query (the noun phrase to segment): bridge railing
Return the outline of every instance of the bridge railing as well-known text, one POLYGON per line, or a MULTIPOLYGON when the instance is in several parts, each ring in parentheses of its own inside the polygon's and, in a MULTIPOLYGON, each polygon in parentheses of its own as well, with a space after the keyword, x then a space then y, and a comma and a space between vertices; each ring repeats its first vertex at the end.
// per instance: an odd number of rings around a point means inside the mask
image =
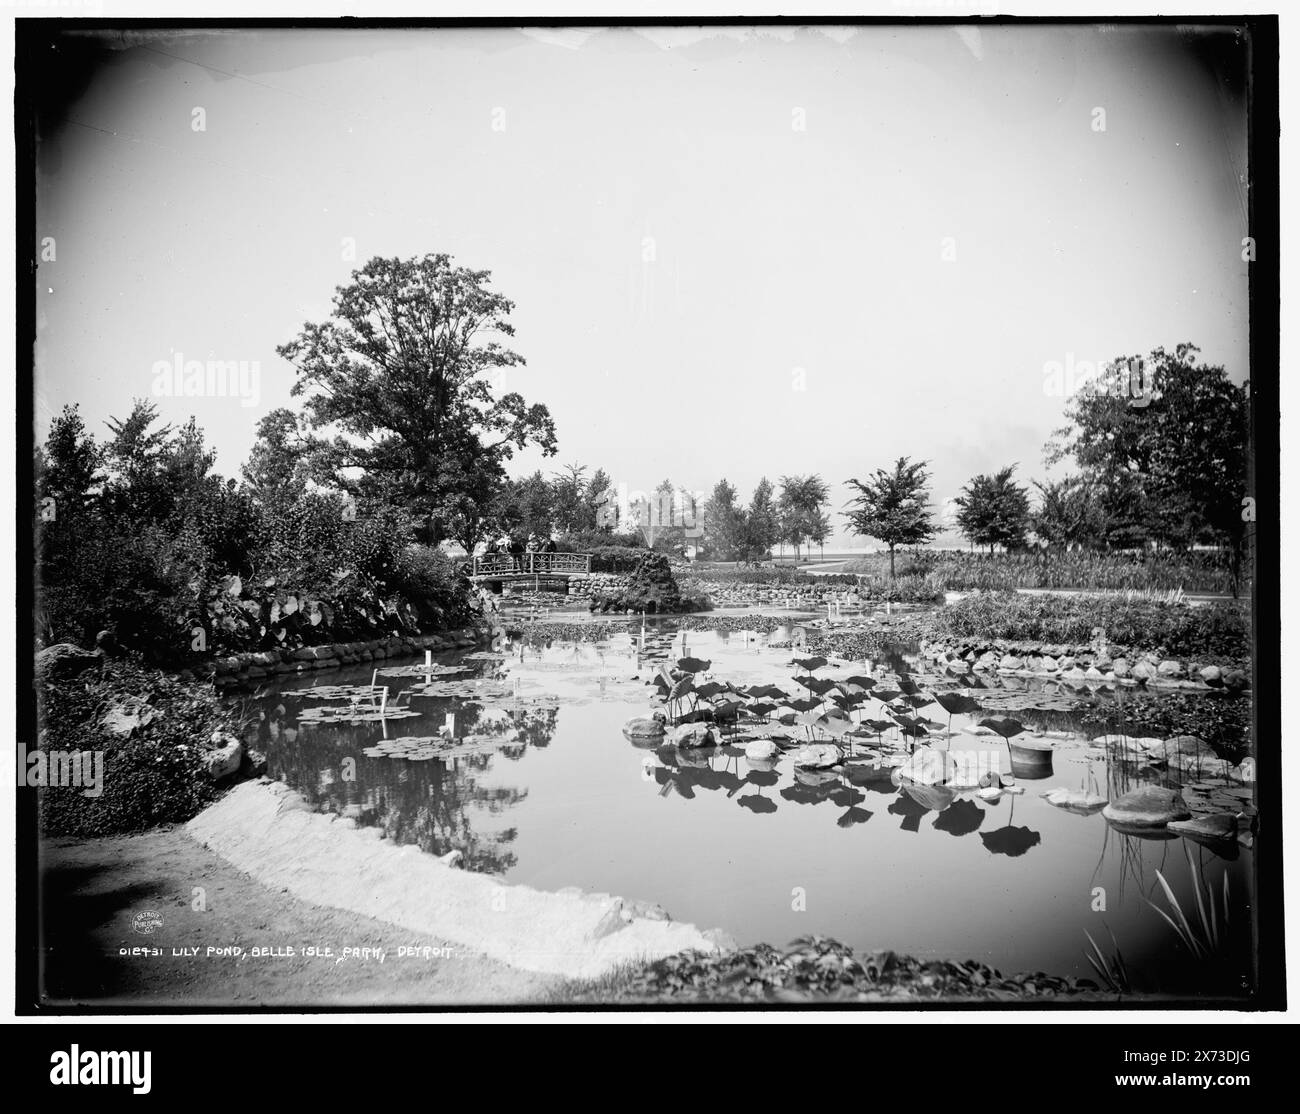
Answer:
POLYGON ((510 576, 569 576, 590 574, 592 556, 588 554, 551 552, 536 552, 519 555, 493 554, 474 557, 473 575, 477 577, 510 576))

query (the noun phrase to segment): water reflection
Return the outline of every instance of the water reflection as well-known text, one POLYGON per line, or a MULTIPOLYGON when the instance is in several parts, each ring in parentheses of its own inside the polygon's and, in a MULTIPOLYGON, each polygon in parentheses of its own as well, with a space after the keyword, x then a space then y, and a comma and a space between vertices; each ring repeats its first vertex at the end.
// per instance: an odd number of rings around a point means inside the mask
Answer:
MULTIPOLYGON (((480 818, 506 815, 528 797, 527 788, 486 784, 483 776, 499 762, 519 762, 532 750, 546 748, 555 734, 558 708, 551 706, 492 707, 464 698, 411 695, 410 704, 421 715, 391 722, 302 726, 296 720, 302 701, 271 698, 263 702, 258 741, 268 754, 268 773, 301 791, 314 806, 380 829, 386 838, 438 855, 461 850, 465 869, 503 875, 516 865, 516 827, 483 828, 480 818), (406 738, 425 740, 455 752, 455 757, 423 761, 366 755, 377 742, 406 738)), ((498 662, 475 662, 473 673, 478 679, 497 679, 502 674, 498 662)))
MULTIPOLYGON (((1156 870, 1188 900, 1193 873, 1182 848, 1192 847, 1196 871, 1217 887, 1230 876, 1236 929, 1251 922, 1251 852, 1234 842, 1210 845, 1117 831, 1093 810, 1071 811, 1042 799, 1046 790, 1111 799, 1141 784, 1180 788, 1213 783, 1215 794, 1241 790, 1217 755, 1092 745, 1081 723, 1114 697, 1094 690, 1075 696, 1046 681, 927 674, 913 647, 896 646, 868 661, 834 664, 812 674, 790 664, 800 653, 767 647, 782 634, 675 632, 670 625, 648 623, 644 644, 637 627, 570 641, 525 632, 492 656, 441 655, 440 664, 467 663, 452 689, 420 694, 418 678, 397 678, 389 698, 420 713, 412 719, 348 725, 298 725, 299 702, 271 688, 259 704, 270 773, 299 789, 315 804, 434 854, 462 851, 465 867, 547 889, 570 885, 659 901, 679 919, 725 927, 743 941, 783 942, 815 930, 863 948, 892 947, 919 955, 977 957, 996 966, 1089 976, 1083 932, 1114 931, 1128 961, 1166 990, 1187 978, 1168 929, 1146 902, 1164 900, 1156 870), (685 748, 621 735, 624 722, 657 709, 655 673, 687 654, 712 663, 706 684, 773 689, 809 699, 843 693, 845 759, 829 770, 795 769, 792 751, 822 731, 811 722, 780 723, 783 700, 750 698, 771 708, 762 719, 728 727, 721 747, 685 748), (1010 713, 1027 728, 1017 739, 1052 743, 1053 766, 997 800, 980 799, 975 784, 922 784, 900 779, 897 766, 922 746, 1011 772, 1011 755, 1004 739, 975 733, 980 717, 1010 713), (366 756, 384 740, 427 740, 428 760, 366 756), (967 692, 981 711, 951 716, 931 701, 935 692, 967 692), (789 887, 807 884, 812 872, 818 887, 808 914, 790 913, 789 887), (781 741, 771 760, 746 758, 746 737, 781 741), (873 680, 869 695, 835 689, 827 681, 873 680), (895 700, 895 715, 885 713, 880 697, 895 700)), ((329 673, 329 684, 370 683, 370 669, 329 673)))

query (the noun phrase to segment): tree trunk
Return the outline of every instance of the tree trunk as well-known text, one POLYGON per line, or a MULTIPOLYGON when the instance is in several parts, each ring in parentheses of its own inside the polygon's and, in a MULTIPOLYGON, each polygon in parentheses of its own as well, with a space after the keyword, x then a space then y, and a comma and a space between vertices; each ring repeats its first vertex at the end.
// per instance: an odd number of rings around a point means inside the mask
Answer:
POLYGON ((890 576, 891 582, 895 577, 895 550, 892 544, 889 546, 890 568, 890 576))

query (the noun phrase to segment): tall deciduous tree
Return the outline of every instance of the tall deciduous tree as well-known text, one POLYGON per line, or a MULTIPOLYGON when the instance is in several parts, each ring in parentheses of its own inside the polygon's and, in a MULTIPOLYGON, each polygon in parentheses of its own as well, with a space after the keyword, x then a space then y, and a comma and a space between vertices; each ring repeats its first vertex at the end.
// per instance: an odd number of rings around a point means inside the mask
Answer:
POLYGON ((300 497, 307 488, 309 472, 306 456, 308 447, 299 424, 298 416, 288 408, 278 408, 262 416, 257 425, 257 437, 247 461, 241 469, 244 480, 256 498, 265 504, 283 503, 300 497))
POLYGON ((992 474, 981 474, 972 478, 955 501, 958 507, 957 522, 964 535, 976 545, 987 545, 991 554, 997 544, 1009 549, 1023 546, 1029 526, 1030 509, 1027 489, 1015 483, 1013 478, 1016 465, 1012 464, 992 474))
POLYGON ((1067 476, 1060 480, 1045 483, 1034 481, 1039 494, 1039 508, 1031 516, 1031 526, 1037 536, 1050 546, 1064 547, 1098 545, 1104 538, 1105 532, 1101 511, 1091 482, 1082 476, 1067 476))
POLYGON ((878 539, 888 547, 891 579, 895 574, 895 550, 898 545, 918 545, 930 540, 936 531, 929 508, 928 489, 929 476, 925 462, 912 462, 902 456, 896 462, 892 471, 878 470, 864 482, 853 477, 846 482, 859 493, 848 503, 852 509, 844 512, 856 534, 878 539))
POLYGON ((430 541, 442 536, 452 513, 464 518, 463 500, 481 498, 482 474, 473 483, 461 460, 503 482, 503 464, 519 449, 536 444, 546 456, 555 453, 555 425, 545 405, 528 405, 518 392, 498 390, 509 370, 524 365, 524 359, 502 343, 515 333, 508 319, 514 304, 489 287, 490 273, 454 266, 448 255, 436 254, 408 260, 375 258, 353 274, 350 283, 337 289, 328 320, 305 324, 298 336, 277 350, 298 370, 292 393, 305 398, 304 416, 313 433, 312 454, 315 468, 341 489, 361 498, 398 502, 430 521, 430 541))
POLYGON ((799 555, 799 546, 817 530, 817 519, 829 495, 828 486, 820 476, 814 474, 806 476, 784 476, 780 478, 781 492, 778 502, 783 540, 788 541, 796 547, 796 562, 799 555))
POLYGON ((1105 521, 1107 540, 1112 545, 1139 545, 1148 541, 1179 548, 1210 542, 1228 545, 1238 557, 1244 530, 1241 508, 1247 493, 1249 414, 1248 386, 1233 384, 1223 366, 1201 364, 1197 347, 1183 343, 1170 352, 1158 347, 1145 358, 1123 357, 1112 364, 1112 372, 1074 394, 1065 407, 1068 424, 1057 431, 1046 447, 1048 464, 1070 457, 1094 486, 1105 521))

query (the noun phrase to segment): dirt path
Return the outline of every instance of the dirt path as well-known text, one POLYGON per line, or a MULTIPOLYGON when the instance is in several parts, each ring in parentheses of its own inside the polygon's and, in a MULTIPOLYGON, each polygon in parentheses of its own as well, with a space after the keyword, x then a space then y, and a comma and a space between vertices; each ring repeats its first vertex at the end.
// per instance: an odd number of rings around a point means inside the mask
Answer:
POLYGON ((307 903, 282 892, 274 892, 241 873, 177 828, 139 835, 91 840, 47 839, 41 846, 44 999, 52 1006, 69 1005, 200 1008, 208 1005, 247 1008, 467 1004, 504 1005, 534 1001, 558 983, 554 978, 522 971, 455 946, 448 955, 433 951, 398 957, 398 947, 441 949, 444 942, 415 935, 387 922, 307 903), (342 957, 344 948, 383 948, 385 958, 342 957), (294 955, 251 956, 251 948, 294 949, 294 955), (207 955, 207 948, 243 947, 244 956, 207 955), (333 948, 333 956, 306 956, 308 947, 333 948), (160 954, 131 955, 129 949, 158 949, 160 954), (146 934, 138 930, 157 918, 162 922, 146 934), (198 949, 198 954, 173 955, 183 948, 198 949))

